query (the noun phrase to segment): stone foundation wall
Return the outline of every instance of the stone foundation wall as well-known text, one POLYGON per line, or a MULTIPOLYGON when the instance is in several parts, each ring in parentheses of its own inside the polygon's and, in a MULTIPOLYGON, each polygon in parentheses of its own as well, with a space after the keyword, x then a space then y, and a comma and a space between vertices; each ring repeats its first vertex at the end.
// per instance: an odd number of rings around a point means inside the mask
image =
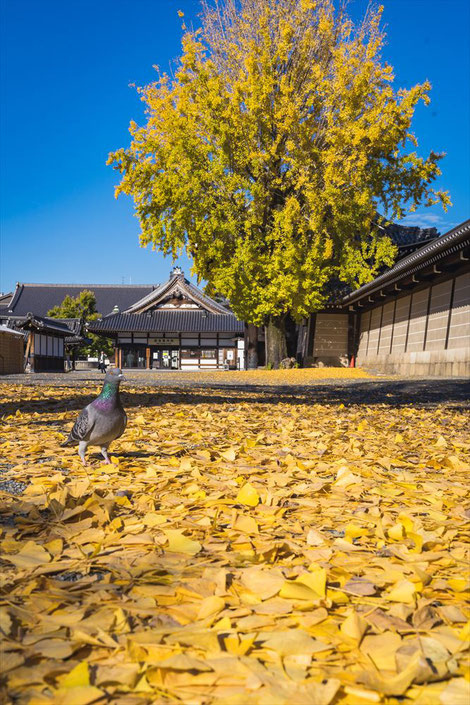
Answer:
POLYGON ((357 361, 357 366, 371 372, 390 374, 398 374, 408 376, 432 376, 455 377, 470 377, 470 347, 457 349, 430 351, 421 351, 398 354, 376 355, 368 357, 358 356, 357 361))

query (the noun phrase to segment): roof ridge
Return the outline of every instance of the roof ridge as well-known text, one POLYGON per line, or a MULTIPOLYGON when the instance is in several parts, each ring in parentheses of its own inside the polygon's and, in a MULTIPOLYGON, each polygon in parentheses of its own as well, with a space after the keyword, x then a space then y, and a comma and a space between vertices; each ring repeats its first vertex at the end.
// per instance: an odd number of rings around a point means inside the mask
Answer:
POLYGON ((83 287, 106 288, 144 288, 158 287, 160 284, 94 284, 90 283, 86 284, 78 283, 52 283, 18 282, 16 286, 42 287, 46 286, 51 287, 83 287))

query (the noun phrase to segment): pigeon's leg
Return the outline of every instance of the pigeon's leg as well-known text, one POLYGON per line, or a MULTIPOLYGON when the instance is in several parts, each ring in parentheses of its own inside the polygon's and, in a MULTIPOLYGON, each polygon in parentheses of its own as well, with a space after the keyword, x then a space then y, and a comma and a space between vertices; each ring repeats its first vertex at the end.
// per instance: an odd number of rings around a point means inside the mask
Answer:
POLYGON ((111 464, 111 462, 109 458, 107 450, 108 450, 108 445, 106 445, 101 447, 101 453, 103 456, 105 460, 105 464, 111 464))
POLYGON ((79 444, 79 448, 78 452, 84 466, 86 466, 87 465, 85 457, 85 453, 88 445, 86 441, 80 441, 79 444))

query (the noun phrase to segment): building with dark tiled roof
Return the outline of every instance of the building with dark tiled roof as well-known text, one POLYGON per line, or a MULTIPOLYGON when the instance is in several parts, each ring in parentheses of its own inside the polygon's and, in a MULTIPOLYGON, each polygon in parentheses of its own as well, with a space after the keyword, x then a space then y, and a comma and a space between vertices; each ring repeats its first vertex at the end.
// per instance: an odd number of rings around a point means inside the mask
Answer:
POLYGON ((111 337, 116 341, 116 364, 121 367, 138 367, 150 369, 191 369, 244 368, 244 324, 236 318, 227 306, 212 299, 186 279, 180 268, 175 267, 168 281, 155 288, 122 312, 117 312, 88 324, 88 331, 111 337))
POLYGON ((82 291, 87 290, 91 291, 95 294, 97 311, 104 316, 110 314, 116 306, 121 311, 123 311, 155 289, 155 285, 107 285, 85 284, 52 284, 18 283, 10 301, 0 308, 0 316, 23 316, 32 311, 40 316, 47 316, 49 310, 61 304, 66 296, 77 297, 82 291))
POLYGON ((65 347, 66 340, 70 338, 71 328, 65 322, 28 313, 23 319, 17 322, 17 327, 27 333, 25 353, 25 364, 30 372, 55 371, 64 371, 65 347))

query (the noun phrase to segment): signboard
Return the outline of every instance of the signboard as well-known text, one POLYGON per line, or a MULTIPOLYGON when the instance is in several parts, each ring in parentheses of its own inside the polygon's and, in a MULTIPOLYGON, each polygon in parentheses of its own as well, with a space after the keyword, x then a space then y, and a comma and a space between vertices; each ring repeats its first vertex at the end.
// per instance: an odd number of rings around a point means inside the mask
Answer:
POLYGON ((158 337, 160 338, 149 338, 149 345, 170 346, 179 346, 179 339, 177 338, 162 338, 158 337))

